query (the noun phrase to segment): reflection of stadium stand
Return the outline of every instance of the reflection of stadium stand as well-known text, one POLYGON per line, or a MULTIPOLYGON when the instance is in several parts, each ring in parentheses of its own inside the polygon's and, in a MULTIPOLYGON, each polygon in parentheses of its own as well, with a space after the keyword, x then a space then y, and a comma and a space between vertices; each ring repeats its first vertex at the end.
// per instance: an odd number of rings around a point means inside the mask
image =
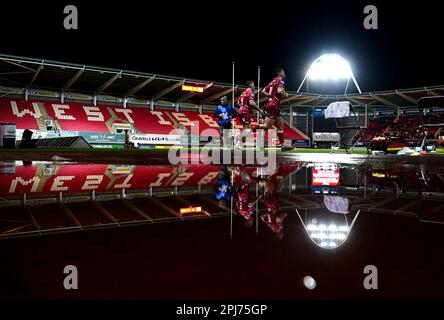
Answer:
MULTIPOLYGON (((70 164, 65 162, 40 162, 20 165, 17 162, 0 163, 0 238, 149 223, 230 217, 230 206, 225 206, 214 200, 214 185, 219 176, 219 166, 188 165, 188 167, 88 164, 70 164), (195 213, 182 216, 177 213, 184 206, 199 205, 210 214, 195 213)), ((330 243, 322 240, 322 231, 328 231, 330 224, 336 240, 345 240, 338 227, 348 225, 349 229, 343 234, 347 237, 357 213, 360 210, 360 214, 393 214, 420 219, 427 222, 443 222, 442 210, 444 205, 444 180, 439 173, 426 173, 427 189, 416 188, 404 193, 396 185, 385 185, 382 176, 374 182, 366 175, 354 180, 350 173, 356 173, 357 176, 366 173, 355 169, 345 170, 347 172, 341 181, 340 195, 314 195, 311 192, 311 184, 306 167, 295 171, 295 166, 289 166, 278 175, 283 177, 283 189, 276 198, 276 208, 283 214, 289 214, 285 220, 290 219, 296 208, 302 217, 307 213, 307 219, 302 219, 311 233, 316 233, 315 239, 317 246, 336 248, 341 242, 330 243), (323 229, 322 224, 328 229, 315 232, 308 225, 315 224, 313 218, 316 219, 316 227, 323 229), (306 180, 304 190, 294 188, 294 184, 306 180)), ((259 217, 268 212, 266 204, 261 200, 258 203, 257 212, 259 217)), ((414 170, 404 169, 405 173, 414 170)))

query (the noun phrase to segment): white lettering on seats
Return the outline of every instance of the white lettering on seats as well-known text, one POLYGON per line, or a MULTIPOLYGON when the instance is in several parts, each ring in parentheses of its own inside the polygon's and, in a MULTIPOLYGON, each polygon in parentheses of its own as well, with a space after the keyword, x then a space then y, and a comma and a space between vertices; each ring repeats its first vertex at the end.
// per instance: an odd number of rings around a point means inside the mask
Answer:
POLYGON ((172 114, 177 120, 181 125, 186 126, 194 126, 194 123, 189 120, 183 113, 172 112, 172 114))
POLYGON ((86 180, 83 185, 81 189, 84 190, 93 190, 97 189, 103 180, 103 175, 87 175, 86 180))
POLYGON ((69 105, 61 104, 52 104, 52 107, 54 111, 55 115, 55 117, 61 120, 76 120, 76 118, 74 116, 65 114, 65 110, 69 110, 70 108, 70 106, 69 105))
POLYGON ((179 174, 175 180, 171 183, 171 186, 180 186, 184 184, 189 178, 195 174, 191 172, 189 173, 185 173, 179 174))
POLYGON ((171 175, 169 174, 171 173, 161 173, 159 174, 158 175, 158 179, 154 182, 150 183, 149 187, 160 187, 162 184, 162 180, 163 180, 171 175))
POLYGON ((209 172, 208 174, 201 179, 198 183, 200 185, 205 185, 211 182, 214 178, 218 176, 219 173, 217 172, 209 172))
POLYGON ((219 127, 217 123, 212 116, 204 114, 199 114, 199 116, 208 126, 213 128, 217 128, 219 127))
POLYGON ((119 112, 124 114, 126 118, 130 123, 134 123, 133 119, 131 118, 129 114, 133 112, 132 111, 131 109, 115 109, 115 112, 119 112))
POLYGON ((31 192, 36 192, 37 189, 40 181, 40 178, 36 176, 31 179, 27 180, 25 180, 20 177, 16 177, 15 179, 11 181, 11 184, 9 189, 9 193, 14 193, 16 190, 17 184, 19 183, 22 185, 26 186, 30 184, 31 183, 33 183, 31 190, 31 192))
POLYGON ((87 120, 92 121, 97 121, 102 122, 104 121, 104 117, 99 108, 95 106, 83 106, 83 108, 87 116, 87 120))
POLYGON ((65 180, 66 181, 70 181, 74 179, 74 176, 59 176, 55 178, 52 186, 51 187, 50 191, 66 191, 68 190, 68 186, 63 186, 65 180))
POLYGON ((159 120, 159 124, 166 125, 172 125, 172 123, 171 122, 164 119, 163 116, 162 112, 160 111, 150 111, 152 115, 153 115, 157 116, 159 120))
POLYGON ((125 179, 122 184, 117 184, 113 187, 116 189, 117 188, 125 189, 126 188, 130 188, 131 186, 131 184, 128 184, 129 180, 133 177, 133 174, 129 174, 125 179))
POLYGON ((21 111, 18 110, 17 102, 15 101, 11 101, 11 105, 12 111, 14 115, 20 118, 22 117, 26 114, 28 114, 32 116, 37 119, 41 117, 41 113, 37 103, 32 103, 32 104, 34 111, 32 111, 26 108, 21 111))

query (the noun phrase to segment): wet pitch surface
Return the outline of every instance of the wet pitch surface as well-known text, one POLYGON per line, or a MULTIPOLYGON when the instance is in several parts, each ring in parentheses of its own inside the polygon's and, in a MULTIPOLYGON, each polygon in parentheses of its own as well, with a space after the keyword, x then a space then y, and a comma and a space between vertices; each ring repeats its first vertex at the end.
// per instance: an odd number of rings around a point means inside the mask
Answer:
POLYGON ((2 158, 0 181, 0 298, 123 299, 354 299, 443 298, 444 236, 444 171, 439 158, 411 157, 372 157, 323 154, 278 154, 276 169, 250 165, 205 165, 201 164, 169 165, 162 154, 148 158, 103 158, 90 156, 79 159, 63 155, 66 159, 51 160, 52 155, 2 158), (65 265, 74 265, 78 268, 79 290, 66 290, 63 285, 65 265), (307 275, 315 279, 315 288, 310 291, 302 281, 307 275), (378 289, 367 290, 370 274, 378 289), (375 266, 377 272, 365 273, 366 266, 375 266))

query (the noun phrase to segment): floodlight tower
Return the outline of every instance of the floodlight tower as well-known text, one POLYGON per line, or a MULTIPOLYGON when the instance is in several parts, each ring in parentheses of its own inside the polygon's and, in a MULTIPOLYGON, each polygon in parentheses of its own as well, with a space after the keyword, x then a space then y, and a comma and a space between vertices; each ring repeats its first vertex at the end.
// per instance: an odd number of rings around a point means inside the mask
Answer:
POLYGON ((324 54, 315 60, 311 65, 308 71, 302 81, 297 91, 298 93, 305 82, 309 80, 331 80, 346 79, 347 83, 345 91, 347 90, 350 79, 352 79, 359 93, 362 93, 350 66, 346 59, 337 54, 324 54))

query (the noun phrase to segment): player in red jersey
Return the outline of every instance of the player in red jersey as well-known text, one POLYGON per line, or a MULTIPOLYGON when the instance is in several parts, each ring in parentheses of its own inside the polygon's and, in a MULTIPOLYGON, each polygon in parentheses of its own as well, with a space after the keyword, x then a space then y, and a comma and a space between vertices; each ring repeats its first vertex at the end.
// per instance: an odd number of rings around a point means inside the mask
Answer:
POLYGON ((251 196, 250 191, 250 185, 258 182, 258 180, 252 177, 245 166, 238 169, 237 175, 234 180, 234 186, 236 197, 236 207, 239 213, 246 219, 247 225, 251 226, 253 221, 254 207, 255 203, 261 198, 259 197, 255 199, 251 196))
POLYGON ((285 71, 281 68, 277 68, 275 71, 275 78, 262 90, 262 94, 266 95, 268 98, 267 102, 264 108, 266 118, 265 119, 265 123, 253 129, 271 129, 274 124, 277 128, 277 134, 279 141, 281 145, 281 150, 285 151, 293 149, 293 147, 285 144, 283 132, 284 128, 284 123, 283 119, 280 114, 280 100, 285 97, 288 97, 288 94, 285 90, 285 71))
POLYGON ((249 187, 251 182, 248 174, 244 168, 240 173, 239 178, 235 181, 236 199, 236 208, 238 211, 245 219, 251 226, 254 210, 254 201, 251 199, 249 187))
POLYGON ((239 108, 238 113, 238 118, 243 126, 242 137, 242 142, 245 146, 246 138, 251 132, 251 108, 261 112, 254 100, 255 85, 253 81, 248 81, 247 84, 248 88, 242 93, 238 100, 238 104, 239 108))
POLYGON ((263 193, 261 196, 266 208, 267 212, 261 215, 262 220, 276 235, 279 239, 283 239, 283 222, 287 215, 285 212, 281 212, 279 205, 279 198, 282 192, 283 184, 283 175, 284 169, 281 165, 276 173, 267 177, 262 183, 263 187, 263 193))

